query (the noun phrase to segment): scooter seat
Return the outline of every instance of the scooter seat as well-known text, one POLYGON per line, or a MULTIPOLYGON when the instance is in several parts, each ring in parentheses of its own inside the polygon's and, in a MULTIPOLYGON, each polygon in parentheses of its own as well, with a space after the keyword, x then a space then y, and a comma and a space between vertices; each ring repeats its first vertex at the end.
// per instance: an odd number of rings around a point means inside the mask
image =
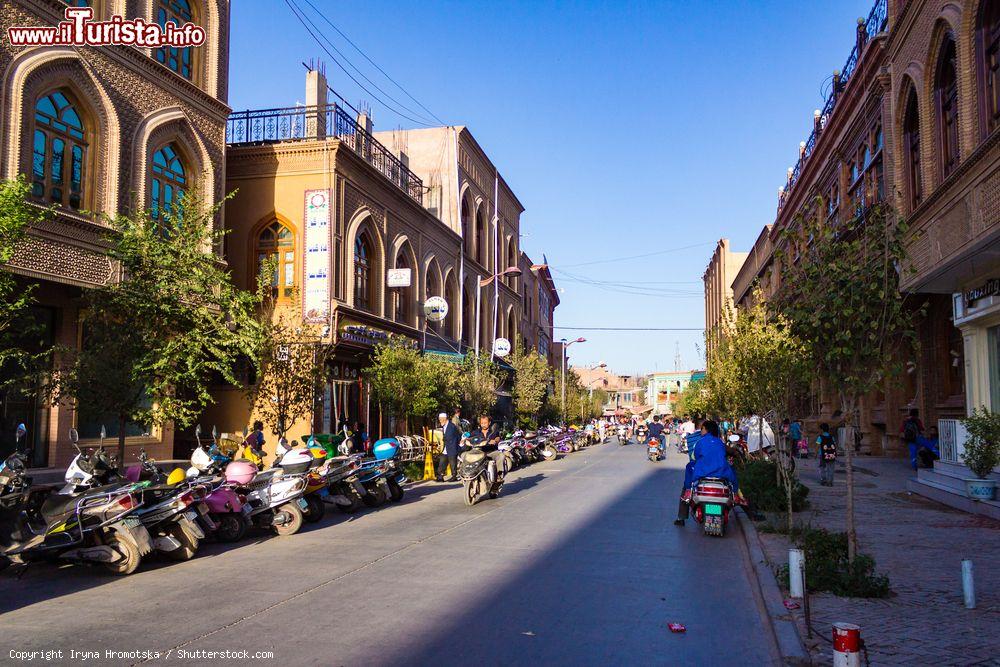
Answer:
POLYGON ((75 512, 77 503, 81 497, 80 495, 68 495, 50 494, 44 500, 39 510, 41 514, 49 524, 65 517, 65 516, 75 512))

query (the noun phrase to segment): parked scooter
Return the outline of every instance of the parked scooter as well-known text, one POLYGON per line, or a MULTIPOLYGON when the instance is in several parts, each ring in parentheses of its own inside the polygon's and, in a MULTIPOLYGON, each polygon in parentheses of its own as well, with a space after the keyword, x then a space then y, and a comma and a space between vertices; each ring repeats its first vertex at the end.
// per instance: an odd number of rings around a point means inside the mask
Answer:
POLYGON ((215 526, 214 532, 209 526, 208 522, 204 522, 202 527, 211 531, 212 536, 223 542, 236 542, 243 538, 251 524, 247 517, 252 507, 246 503, 246 498, 237 493, 225 477, 225 468, 232 460, 223 454, 218 445, 218 433, 213 425, 210 447, 206 447, 201 440, 201 429, 199 424, 195 430, 197 445, 191 457, 191 466, 187 471, 188 480, 210 479, 211 487, 204 501, 209 511, 208 517, 215 526))
MULTIPOLYGON (((18 450, 26 432, 23 424, 17 427, 16 451, 0 465, 0 570, 10 564, 59 559, 75 562, 98 563, 114 574, 125 575, 136 571, 142 558, 154 548, 149 533, 134 514, 140 503, 135 484, 114 484, 80 490, 68 484, 61 492, 53 492, 52 487, 32 488, 32 479, 25 474, 28 457, 18 450)), ((78 445, 78 433, 71 428, 70 439, 78 453, 71 467, 74 475, 86 477, 97 467, 111 467, 113 462, 107 457, 102 448, 97 452, 84 454, 78 445)))
POLYGON ((690 502, 694 507, 694 519, 703 525, 703 531, 705 535, 722 537, 725 533, 729 515, 735 506, 735 497, 729 481, 721 478, 703 478, 696 481, 693 487, 690 502))

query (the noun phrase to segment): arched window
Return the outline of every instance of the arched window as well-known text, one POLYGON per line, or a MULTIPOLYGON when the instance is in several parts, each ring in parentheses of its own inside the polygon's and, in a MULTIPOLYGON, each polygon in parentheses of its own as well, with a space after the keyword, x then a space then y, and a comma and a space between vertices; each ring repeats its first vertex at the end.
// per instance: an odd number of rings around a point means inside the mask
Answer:
POLYGON ((184 164, 179 152, 175 144, 169 143, 155 152, 150 163, 149 179, 150 185, 150 213, 153 220, 158 223, 167 221, 172 214, 178 213, 182 197, 188 186, 188 181, 184 164))
MULTIPOLYGON (((193 79, 193 47, 174 48, 169 46, 164 46, 155 50, 154 54, 157 61, 189 80, 193 79)), ((189 0, 157 0, 156 21, 162 28, 168 23, 180 26, 195 20, 192 6, 189 0)))
POLYGON ((983 136, 991 134, 1000 124, 1000 0, 984 0, 981 5, 978 20, 977 45, 980 79, 983 136))
POLYGON ((446 330, 453 339, 458 339, 458 333, 457 319, 458 311, 458 305, 456 301, 456 288, 453 278, 449 278, 446 282, 445 300, 448 303, 449 313, 445 320, 447 324, 446 330))
MULTIPOLYGON (((504 266, 497 270, 503 270, 510 267, 518 266, 518 259, 514 239, 510 238, 508 242, 507 261, 504 266)), ((516 289, 517 280, 516 276, 510 275, 507 279, 508 284, 512 289, 516 289)))
POLYGON ((906 172, 907 196, 909 205, 911 210, 915 209, 922 200, 922 187, 920 153, 919 107, 916 91, 911 88, 907 99, 903 121, 903 147, 906 172))
POLYGON ((68 92, 60 89, 51 92, 39 98, 35 104, 32 167, 32 196, 39 200, 77 210, 83 205, 87 175, 88 132, 81 115, 68 92))
MULTIPOLYGON (((442 296, 440 282, 438 276, 437 266, 435 262, 431 262, 428 266, 425 281, 425 301, 433 296, 442 296)), ((428 322, 428 326, 437 332, 441 330, 440 322, 428 322)))
POLYGON ((487 227, 484 213, 485 205, 482 205, 477 213, 476 230, 476 259, 484 267, 489 268, 488 259, 487 227))
POLYGON ((514 311, 512 310, 508 313, 507 324, 507 332, 506 338, 514 345, 517 338, 517 332, 518 330, 514 311))
POLYGON ((412 317, 412 303, 413 299, 412 284, 412 268, 408 260, 407 253, 401 248, 395 260, 395 268, 400 269, 411 269, 411 287, 406 287, 396 288, 394 315, 395 321, 410 324, 412 317))
POLYGON ((958 99, 956 57, 956 47, 953 38, 949 35, 942 42, 935 82, 935 92, 942 178, 946 178, 959 165, 958 120, 958 99))
POLYGON ((469 257, 473 257, 473 234, 471 226, 471 215, 468 200, 463 197, 461 205, 461 231, 463 239, 464 249, 465 255, 469 257))
POLYGON ((295 267, 295 240, 293 232, 279 221, 274 220, 262 228, 259 232, 256 239, 256 252, 258 272, 268 259, 274 262, 271 284, 278 302, 291 300, 295 293, 297 273, 295 267))
POLYGON ((363 232, 356 237, 354 249, 354 304, 357 308, 371 311, 374 307, 374 299, 372 285, 370 278, 372 267, 373 247, 367 234, 363 232))
POLYGON ((462 306, 463 321, 462 332, 462 342, 468 347, 472 346, 475 334, 475 327, 473 298, 468 290, 463 293, 462 306))

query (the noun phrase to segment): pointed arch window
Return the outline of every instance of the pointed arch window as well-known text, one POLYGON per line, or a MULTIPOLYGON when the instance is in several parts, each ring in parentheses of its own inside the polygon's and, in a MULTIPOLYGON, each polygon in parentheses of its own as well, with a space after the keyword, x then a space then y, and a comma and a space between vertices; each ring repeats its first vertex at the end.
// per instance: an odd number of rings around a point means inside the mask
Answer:
POLYGON ((942 178, 949 176, 959 164, 958 119, 958 98, 956 56, 956 46, 953 38, 949 35, 944 39, 939 57, 935 88, 942 178))
POLYGON ((367 233, 363 232, 357 236, 354 248, 354 303, 357 308, 371 311, 374 306, 374 298, 372 292, 372 286, 371 275, 373 255, 373 247, 367 233))
POLYGON ((464 252, 467 257, 473 258, 473 232, 471 226, 471 215, 468 200, 463 197, 461 205, 461 231, 463 239, 464 248, 464 252))
POLYGON ((35 104, 31 178, 33 199, 77 210, 83 206, 86 186, 87 173, 88 131, 78 108, 67 91, 60 89, 51 92, 39 98, 35 104))
POLYGON ((907 197, 911 210, 915 209, 922 200, 922 186, 920 152, 920 135, 918 98, 915 90, 911 88, 906 104, 903 122, 903 143, 906 172, 907 197))
POLYGON ((462 342, 468 347, 472 346, 475 329, 475 324, 472 304, 473 302, 472 297, 469 291, 463 292, 462 307, 463 322, 462 331, 462 342))
POLYGON ((448 304, 449 309, 449 313, 446 317, 447 324, 446 331, 448 331, 452 338, 457 339, 458 337, 457 316, 456 289, 453 278, 446 279, 445 295, 445 299, 448 304))
POLYGON ((164 227, 172 216, 179 215, 183 196, 189 186, 187 171, 180 153, 174 143, 168 143, 153 153, 148 178, 150 185, 150 214, 153 221, 164 227))
POLYGON ((486 205, 483 205, 477 213, 476 234, 476 259, 484 267, 489 268, 488 262, 487 231, 487 225, 483 211, 486 205))
MULTIPOLYGON (((168 22, 179 27, 186 23, 195 22, 195 13, 190 0, 157 0, 156 9, 156 21, 163 29, 168 22)), ((193 80, 193 47, 174 48, 169 46, 164 46, 155 50, 154 55, 156 60, 187 79, 193 80)))
MULTIPOLYGON (((428 266, 425 284, 425 300, 433 296, 442 296, 441 291, 441 286, 438 277, 436 263, 431 262, 428 266)), ((427 325, 435 331, 441 331, 441 323, 428 321, 427 325)))
POLYGON ((397 291, 395 300, 394 319, 398 322, 411 323, 412 317, 412 310, 413 294, 412 290, 413 278, 413 271, 405 251, 401 249, 396 258, 395 265, 397 269, 411 269, 411 287, 396 288, 397 291))
POLYGON ((1000 127, 1000 0, 985 0, 981 6, 978 19, 977 46, 983 104, 982 109, 984 137, 1000 127))
POLYGON ((258 233, 256 240, 256 252, 258 272, 268 260, 273 261, 273 269, 271 284, 278 301, 283 302, 291 301, 295 294, 297 283, 295 237, 293 231, 278 220, 274 220, 262 228, 258 233))

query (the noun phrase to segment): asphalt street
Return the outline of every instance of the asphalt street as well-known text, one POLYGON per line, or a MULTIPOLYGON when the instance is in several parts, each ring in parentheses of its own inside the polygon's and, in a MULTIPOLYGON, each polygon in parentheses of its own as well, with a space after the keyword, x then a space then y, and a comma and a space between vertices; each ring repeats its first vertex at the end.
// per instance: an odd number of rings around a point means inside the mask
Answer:
POLYGON ((195 559, 185 563, 148 562, 135 575, 117 579, 86 567, 33 565, 19 578, 9 572, 0 575, 0 634, 4 639, 0 663, 17 664, 8 651, 63 651, 52 664, 82 664, 78 652, 95 651, 86 664, 136 664, 135 655, 107 655, 104 650, 160 652, 161 657, 145 664, 217 664, 229 662, 199 651, 273 652, 272 662, 287 665, 636 665, 756 665, 777 663, 769 628, 760 614, 742 538, 736 525, 722 539, 705 537, 693 521, 681 529, 672 525, 685 457, 673 453, 666 461, 650 463, 639 445, 620 447, 612 442, 513 472, 501 498, 465 507, 458 485, 419 484, 409 489, 403 502, 349 516, 332 510, 322 522, 294 536, 281 538, 259 533, 236 545, 205 544, 195 559), (685 624, 686 634, 670 633, 669 622, 685 624))

